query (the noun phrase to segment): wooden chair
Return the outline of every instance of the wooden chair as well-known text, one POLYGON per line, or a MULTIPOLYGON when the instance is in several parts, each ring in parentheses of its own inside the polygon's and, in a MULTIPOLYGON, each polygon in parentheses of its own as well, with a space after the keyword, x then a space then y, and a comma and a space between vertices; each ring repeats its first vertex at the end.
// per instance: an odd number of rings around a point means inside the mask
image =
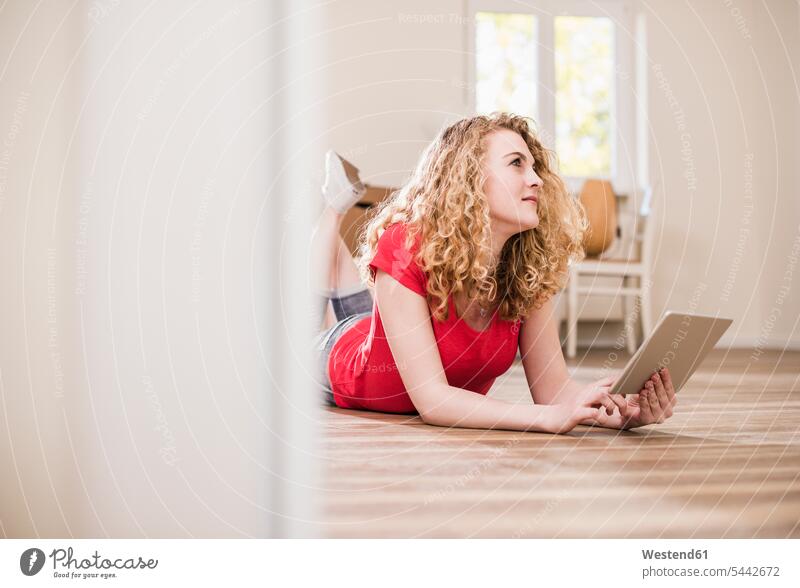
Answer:
POLYGON ((578 313, 578 295, 622 296, 623 316, 626 326, 626 340, 628 353, 633 354, 637 348, 635 328, 636 324, 636 302, 638 298, 643 336, 647 337, 652 330, 651 273, 655 228, 651 213, 653 190, 649 188, 644 191, 643 203, 634 219, 632 251, 629 259, 587 259, 571 266, 569 281, 567 287, 567 357, 572 358, 576 357, 578 313), (621 285, 617 287, 597 286, 593 284, 580 284, 581 278, 591 278, 593 283, 597 277, 621 277, 621 285))

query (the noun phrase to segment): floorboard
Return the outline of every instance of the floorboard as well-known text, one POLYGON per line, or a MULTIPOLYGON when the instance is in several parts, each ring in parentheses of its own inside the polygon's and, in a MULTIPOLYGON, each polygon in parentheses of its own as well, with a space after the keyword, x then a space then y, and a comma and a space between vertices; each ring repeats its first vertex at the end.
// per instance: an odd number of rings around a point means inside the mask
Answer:
MULTIPOLYGON (((333 408, 325 410, 323 444, 324 475, 320 509, 324 537, 529 537, 800 538, 800 352, 766 351, 755 358, 749 350, 714 350, 680 392, 674 417, 665 423, 625 432, 580 426, 567 435, 427 427, 416 417, 372 413, 333 408)), ((590 381, 624 365, 627 357, 619 352, 616 363, 609 362, 609 350, 595 350, 569 363, 574 378, 590 381)), ((522 367, 517 364, 495 383, 491 396, 512 402, 530 402, 522 367)))

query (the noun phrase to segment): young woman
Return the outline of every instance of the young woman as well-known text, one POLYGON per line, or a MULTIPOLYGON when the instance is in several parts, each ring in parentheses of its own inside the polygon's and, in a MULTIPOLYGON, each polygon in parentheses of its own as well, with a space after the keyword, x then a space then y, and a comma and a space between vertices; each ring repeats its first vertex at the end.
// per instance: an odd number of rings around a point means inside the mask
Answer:
POLYGON ((431 425, 564 433, 581 424, 627 429, 664 421, 672 415, 676 400, 669 372, 655 373, 639 394, 626 397, 608 394, 614 376, 585 385, 570 379, 560 345, 552 296, 565 286, 569 260, 582 257, 581 240, 586 227, 582 212, 553 168, 552 153, 543 148, 524 118, 504 113, 463 119, 445 129, 424 152, 410 181, 381 205, 368 224, 360 246, 358 268, 338 235, 342 216, 364 191, 358 177, 348 176, 339 157, 329 151, 323 195, 327 205, 315 232, 314 255, 324 263, 320 288, 325 289, 338 321, 322 332, 317 341, 322 381, 328 404, 345 408, 415 414, 431 425), (533 404, 512 404, 486 396, 495 379, 511 366, 519 349, 533 404))

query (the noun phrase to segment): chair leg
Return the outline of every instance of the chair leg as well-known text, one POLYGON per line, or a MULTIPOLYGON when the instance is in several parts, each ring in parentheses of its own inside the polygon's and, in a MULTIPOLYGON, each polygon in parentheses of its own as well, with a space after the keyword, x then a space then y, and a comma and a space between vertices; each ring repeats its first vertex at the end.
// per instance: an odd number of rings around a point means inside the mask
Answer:
POLYGON ((653 328, 652 309, 652 305, 650 293, 650 288, 644 284, 640 291, 641 309, 641 318, 643 334, 645 338, 649 336, 653 328))
POLYGON ((577 274, 571 270, 567 287, 567 331, 566 335, 567 349, 567 357, 572 359, 576 357, 577 331, 577 274))
MULTIPOLYGON (((630 355, 634 354, 636 350, 636 334, 635 329, 636 325, 635 316, 635 305, 636 299, 627 295, 622 295, 622 301, 624 328, 626 336, 627 350, 630 355)), ((623 287, 628 287, 630 283, 629 277, 625 276, 623 279, 623 287)))

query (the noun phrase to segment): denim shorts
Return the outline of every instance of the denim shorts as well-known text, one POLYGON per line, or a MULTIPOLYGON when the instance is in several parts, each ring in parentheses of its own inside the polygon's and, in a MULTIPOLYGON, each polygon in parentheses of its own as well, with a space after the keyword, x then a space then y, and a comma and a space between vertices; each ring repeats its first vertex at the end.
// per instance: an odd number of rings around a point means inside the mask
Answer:
POLYGON ((331 351, 334 345, 346 330, 364 317, 371 316, 374 302, 368 289, 365 288, 354 293, 343 296, 332 295, 325 298, 324 302, 331 301, 337 322, 332 326, 319 334, 314 341, 314 348, 317 354, 317 361, 319 369, 318 382, 321 386, 324 403, 329 406, 336 406, 328 374, 328 363, 331 351))

